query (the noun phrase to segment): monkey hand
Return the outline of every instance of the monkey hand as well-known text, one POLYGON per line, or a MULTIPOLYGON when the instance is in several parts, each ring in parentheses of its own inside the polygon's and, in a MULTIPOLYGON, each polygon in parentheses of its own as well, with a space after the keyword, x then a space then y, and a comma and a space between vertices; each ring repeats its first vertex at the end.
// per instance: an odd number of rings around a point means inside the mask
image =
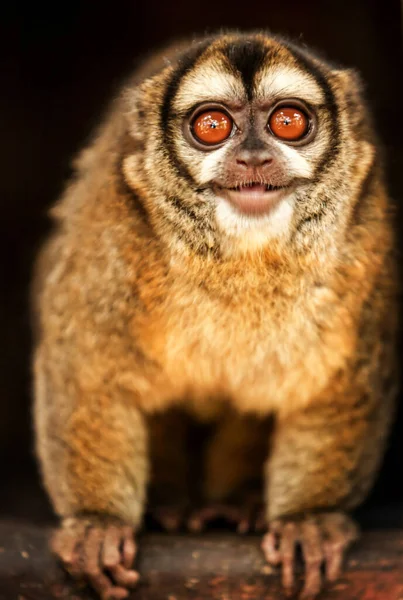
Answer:
POLYGON ((358 536, 358 529, 354 523, 347 515, 337 512, 319 514, 313 514, 297 518, 286 518, 273 521, 269 526, 269 531, 263 539, 262 547, 267 561, 272 565, 282 565, 282 580, 286 593, 292 594, 295 583, 295 568, 296 546, 300 545, 304 562, 305 580, 300 599, 316 598, 322 587, 322 579, 321 570, 324 565, 327 581, 335 581, 340 575, 343 557, 347 548, 358 536))
POLYGON ((89 517, 81 518, 68 518, 64 520, 61 526, 53 535, 51 541, 51 549, 63 563, 66 569, 75 579, 84 580, 94 588, 103 600, 119 599, 126 598, 129 594, 128 588, 134 587, 139 579, 138 573, 131 568, 136 554, 136 545, 134 541, 134 528, 113 518, 89 517))

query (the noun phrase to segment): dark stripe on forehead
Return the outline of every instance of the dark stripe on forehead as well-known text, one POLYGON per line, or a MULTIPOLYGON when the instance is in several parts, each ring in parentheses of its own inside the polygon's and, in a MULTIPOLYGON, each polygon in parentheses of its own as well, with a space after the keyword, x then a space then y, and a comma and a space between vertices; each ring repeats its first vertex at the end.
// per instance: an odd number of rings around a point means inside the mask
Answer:
POLYGON ((253 87, 254 79, 256 74, 262 66, 266 57, 267 50, 261 40, 251 39, 242 40, 230 43, 222 50, 222 52, 238 76, 240 75, 247 94, 248 99, 251 100, 253 95, 253 87))
POLYGON ((214 41, 215 37, 209 37, 186 52, 180 57, 176 68, 173 72, 166 88, 161 110, 160 121, 164 144, 168 151, 171 164, 175 169, 178 175, 194 186, 196 183, 186 167, 176 154, 174 144, 174 136, 169 126, 172 104, 183 78, 187 75, 210 44, 214 41))
POLYGON ((301 49, 289 43, 284 44, 293 56, 300 67, 314 78, 319 87, 323 90, 325 98, 325 104, 330 114, 330 143, 317 167, 313 176, 314 179, 320 179, 322 174, 336 159, 340 151, 340 131, 338 106, 332 90, 324 72, 319 67, 314 64, 308 54, 301 49))

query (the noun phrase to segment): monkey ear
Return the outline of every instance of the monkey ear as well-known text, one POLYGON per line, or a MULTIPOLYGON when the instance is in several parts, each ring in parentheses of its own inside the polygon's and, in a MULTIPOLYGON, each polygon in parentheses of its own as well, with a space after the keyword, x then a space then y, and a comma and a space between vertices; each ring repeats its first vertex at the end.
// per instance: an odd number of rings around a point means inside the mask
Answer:
POLYGON ((130 134, 135 141, 141 142, 145 139, 147 132, 145 127, 146 123, 145 115, 149 113, 151 108, 155 106, 156 100, 156 92, 159 88, 159 77, 155 76, 146 79, 136 85, 126 87, 122 95, 124 110, 128 124, 130 134))
POLYGON ((333 84, 339 99, 339 105, 342 110, 346 111, 351 127, 360 132, 361 142, 363 145, 368 143, 371 147, 370 153, 372 157, 374 146, 374 131, 372 113, 369 102, 367 103, 365 85, 359 73, 353 69, 341 69, 332 71, 333 84))
POLYGON ((144 112, 142 108, 143 101, 143 96, 141 88, 143 86, 137 86, 135 87, 129 87, 124 90, 122 95, 124 110, 128 124, 130 135, 137 141, 141 142, 144 136, 143 121, 144 112))
POLYGON ((332 71, 332 74, 336 83, 338 87, 342 89, 346 95, 358 99, 362 99, 364 92, 364 86, 363 81, 361 77, 358 72, 353 69, 349 68, 350 69, 339 69, 332 71))
POLYGON ((333 80, 339 100, 341 106, 345 106, 347 108, 352 106, 360 109, 359 111, 355 111, 356 115, 355 119, 357 124, 370 118, 370 113, 366 99, 365 87, 362 79, 358 72, 352 69, 342 69, 332 71, 333 80))

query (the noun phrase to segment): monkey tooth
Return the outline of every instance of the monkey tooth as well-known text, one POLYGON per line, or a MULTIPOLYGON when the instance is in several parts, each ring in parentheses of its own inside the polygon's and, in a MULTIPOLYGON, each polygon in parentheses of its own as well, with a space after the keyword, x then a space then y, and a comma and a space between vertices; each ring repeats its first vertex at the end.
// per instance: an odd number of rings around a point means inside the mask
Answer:
POLYGON ((255 182, 247 182, 234 187, 229 189, 234 191, 241 192, 248 192, 252 190, 261 192, 274 191, 282 189, 287 186, 277 186, 270 184, 266 184, 255 182))

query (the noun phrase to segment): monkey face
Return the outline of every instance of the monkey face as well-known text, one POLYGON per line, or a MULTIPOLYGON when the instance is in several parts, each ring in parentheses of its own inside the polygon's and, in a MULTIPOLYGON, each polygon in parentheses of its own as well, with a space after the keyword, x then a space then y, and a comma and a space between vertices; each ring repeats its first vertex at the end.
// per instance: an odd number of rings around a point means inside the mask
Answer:
POLYGON ((174 198, 178 209, 195 211, 211 230, 247 241, 247 246, 261 246, 272 240, 301 244, 335 223, 337 210, 345 213, 343 206, 350 198, 355 175, 361 164, 371 161, 373 153, 365 123, 365 114, 354 77, 348 72, 335 69, 298 47, 261 34, 242 35, 236 34, 205 40, 193 45, 148 88, 148 104, 154 93, 153 149, 146 153, 154 158, 147 161, 156 188, 169 202, 174 198))
POLYGON ((267 215, 276 210, 280 202, 288 196, 303 179, 309 176, 310 172, 308 164, 303 162, 298 153, 295 160, 290 159, 281 147, 280 141, 286 143, 290 156, 292 146, 299 147, 312 141, 315 135, 316 119, 314 111, 299 100, 291 98, 275 102, 272 106, 257 102, 251 103, 246 101, 238 106, 234 105, 204 103, 197 107, 193 114, 184 121, 184 136, 192 147, 205 153, 213 153, 214 161, 210 158, 201 161, 201 170, 195 170, 195 177, 200 185, 209 184, 216 195, 217 207, 222 201, 241 215, 250 216, 267 215))

